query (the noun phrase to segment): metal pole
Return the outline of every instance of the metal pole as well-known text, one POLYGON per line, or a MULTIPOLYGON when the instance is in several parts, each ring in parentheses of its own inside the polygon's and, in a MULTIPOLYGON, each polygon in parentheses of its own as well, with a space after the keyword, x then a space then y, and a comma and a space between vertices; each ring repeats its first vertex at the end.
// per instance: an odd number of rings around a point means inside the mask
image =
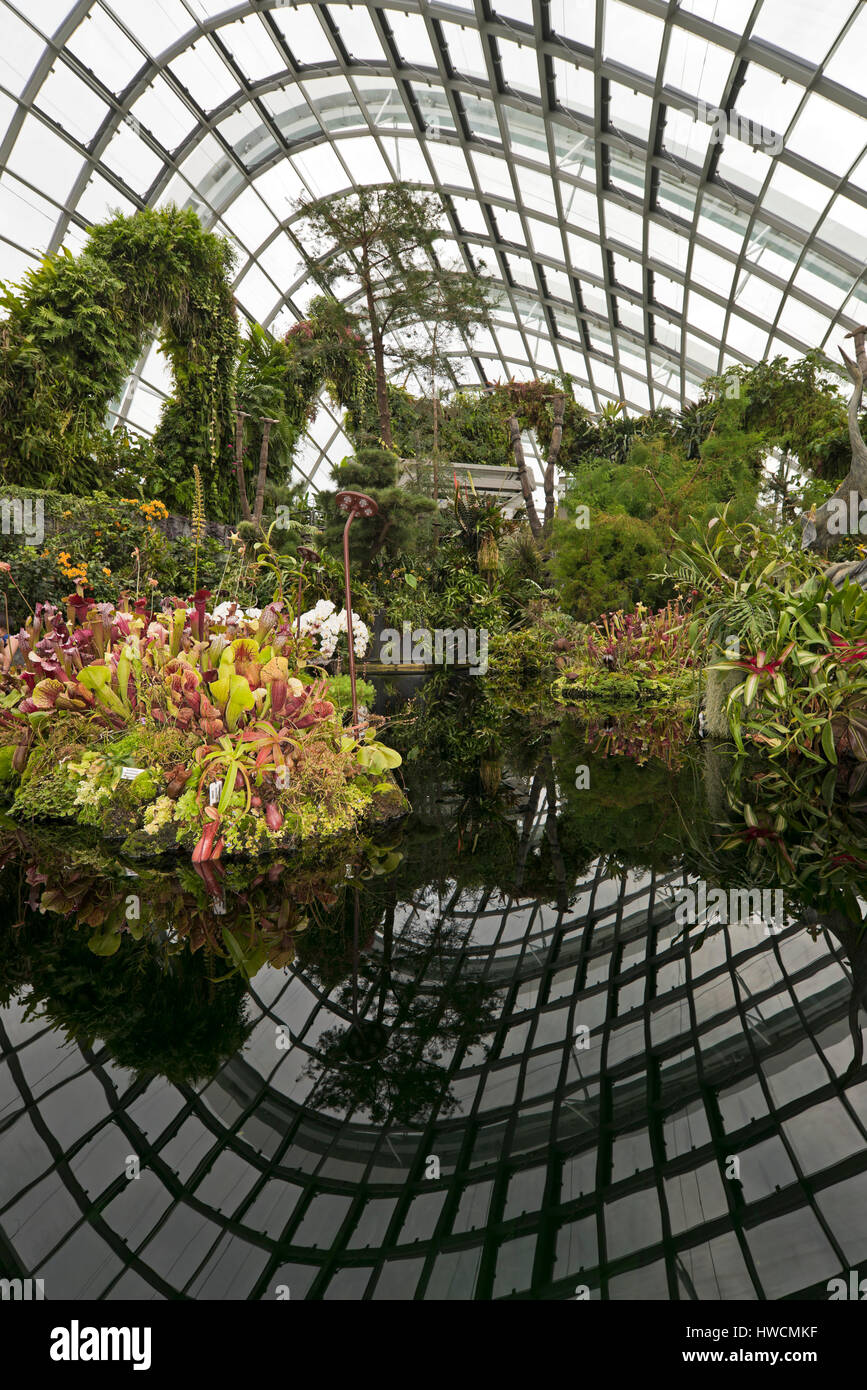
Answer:
POLYGON ((351 592, 349 554, 349 531, 357 510, 354 505, 348 516, 343 535, 344 568, 345 588, 345 607, 347 623, 347 629, 353 720, 353 728, 358 729, 358 714, 354 646, 352 624, 351 592))
POLYGON ((365 494, 347 490, 338 493, 335 500, 338 507, 347 517, 343 538, 345 595, 345 609, 347 626, 354 732, 358 727, 358 714, 352 610, 349 553, 349 532, 352 522, 357 514, 367 518, 375 516, 379 509, 375 500, 365 494))
POLYGON ((303 578, 305 563, 304 559, 302 558, 297 594, 296 611, 296 650, 300 650, 301 622, 301 605, 303 578))

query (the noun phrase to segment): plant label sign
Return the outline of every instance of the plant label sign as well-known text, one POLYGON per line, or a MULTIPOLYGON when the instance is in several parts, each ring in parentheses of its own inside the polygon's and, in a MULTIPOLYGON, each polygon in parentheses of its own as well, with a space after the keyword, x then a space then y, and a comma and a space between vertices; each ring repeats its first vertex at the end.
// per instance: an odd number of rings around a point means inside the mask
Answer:
POLYGON ((123 766, 121 770, 121 780, 134 780, 145 770, 134 767, 123 766))

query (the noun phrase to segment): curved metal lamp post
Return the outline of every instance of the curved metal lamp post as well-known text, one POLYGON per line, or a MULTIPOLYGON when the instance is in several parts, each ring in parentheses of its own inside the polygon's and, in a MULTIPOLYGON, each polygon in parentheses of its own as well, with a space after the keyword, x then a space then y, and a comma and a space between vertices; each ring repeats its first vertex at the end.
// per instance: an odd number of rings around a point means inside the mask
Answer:
POLYGON ((355 516, 374 517, 379 511, 378 504, 370 497, 363 493, 351 491, 342 491, 337 494, 335 501, 339 510, 347 515, 343 538, 345 593, 345 607, 346 615, 353 717, 353 727, 358 728, 358 713, 351 599, 351 592, 349 558, 349 531, 355 516))
POLYGON ((301 606, 303 579, 304 571, 306 562, 317 563, 322 559, 320 555, 314 548, 302 545, 298 547, 297 553, 301 560, 301 566, 298 585, 296 609, 296 648, 300 648, 301 626, 301 606))

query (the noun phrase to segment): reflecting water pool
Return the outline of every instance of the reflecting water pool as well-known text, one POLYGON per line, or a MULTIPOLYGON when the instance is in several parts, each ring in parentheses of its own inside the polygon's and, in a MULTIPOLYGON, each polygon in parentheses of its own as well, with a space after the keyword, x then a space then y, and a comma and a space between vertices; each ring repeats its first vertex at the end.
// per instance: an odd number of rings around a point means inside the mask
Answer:
POLYGON ((680 758, 635 765, 595 732, 568 728, 467 771, 408 762, 413 817, 326 870, 300 872, 291 864, 128 867, 83 838, 4 825, 0 835, 3 898, 0 956, 0 1256, 3 1274, 43 1279, 46 1299, 622 1299, 695 1300, 827 1298, 827 1282, 867 1262, 867 1087, 859 1011, 867 979, 858 890, 867 855, 859 836, 858 786, 796 784, 735 763, 706 745, 680 758), (782 893, 782 915, 763 913, 762 891, 782 893))

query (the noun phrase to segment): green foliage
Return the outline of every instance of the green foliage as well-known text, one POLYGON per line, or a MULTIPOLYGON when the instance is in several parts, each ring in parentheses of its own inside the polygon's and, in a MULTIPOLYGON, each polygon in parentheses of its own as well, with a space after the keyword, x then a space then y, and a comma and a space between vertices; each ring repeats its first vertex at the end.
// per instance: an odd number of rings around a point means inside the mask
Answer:
POLYGON ((563 608, 576 619, 590 622, 602 612, 631 607, 640 600, 653 605, 663 601, 669 586, 656 576, 664 560, 663 544, 654 528, 647 522, 625 514, 615 515, 598 512, 592 515, 588 529, 580 529, 571 521, 559 516, 554 524, 552 571, 558 586, 563 608))
POLYGON ((58 764, 52 748, 40 748, 33 751, 15 794, 15 810, 23 819, 64 818, 74 816, 75 810, 73 804, 77 783, 64 764, 58 764))
MULTIPOLYGON (((114 601, 122 588, 134 595, 137 589, 155 606, 163 595, 186 597, 192 593, 196 561, 196 541, 187 535, 171 540, 158 525, 166 513, 161 503, 118 499, 99 492, 87 498, 47 491, 7 488, 3 491, 8 498, 20 493, 44 503, 45 535, 42 546, 27 546, 20 536, 0 534, 0 559, 11 565, 11 572, 0 572, 0 620, 5 621, 7 604, 11 628, 19 627, 38 602, 51 602, 61 606, 79 582, 98 601, 114 601)), ((198 580, 216 594, 224 577, 234 585, 238 571, 237 563, 226 573, 227 550, 220 541, 207 535, 198 545, 198 580)), ((252 590, 245 601, 252 604, 257 596, 252 590)))
POLYGON ((710 378, 704 385, 705 401, 714 405, 718 425, 725 422, 729 428, 760 435, 766 449, 777 448, 798 458, 802 468, 813 470, 817 475, 837 479, 846 475, 851 459, 847 420, 847 404, 837 385, 841 375, 841 368, 822 353, 814 350, 791 362, 782 356, 749 367, 731 367, 721 378, 710 378))
MULTIPOLYGON (((335 708, 341 716, 347 714, 352 708, 351 689, 351 679, 348 673, 329 677, 327 685, 327 698, 334 704, 335 708)), ((372 710, 376 697, 376 691, 374 685, 363 679, 357 677, 356 686, 358 703, 372 710)))
MULTIPOLYGON (((697 600, 691 635, 698 649, 727 649, 733 636, 738 639, 739 652, 726 651, 710 670, 726 679, 725 707, 732 736, 740 752, 748 740, 775 754, 834 764, 844 754, 867 764, 867 677, 863 674, 867 653, 867 594, 857 585, 846 582, 837 590, 828 583, 820 559, 798 547, 795 535, 769 533, 752 524, 730 525, 726 510, 704 539, 675 554, 672 570, 681 578, 694 581, 697 600)), ((715 727, 722 690, 717 679, 713 687, 715 727)))
MULTIPOLYGON (((762 437, 725 428, 698 445, 698 458, 690 458, 684 441, 671 433, 649 436, 645 430, 631 434, 622 459, 587 453, 572 471, 567 496, 568 509, 587 508, 589 513, 575 513, 581 527, 560 518, 554 526, 552 571, 560 586, 564 607, 577 618, 591 620, 604 610, 632 606, 638 599, 654 606, 670 597, 671 587, 660 573, 670 546, 672 530, 682 527, 688 537, 696 536, 725 503, 735 523, 756 511, 762 437)), ((651 418, 654 428, 671 421, 658 415, 651 418)))
POLYGON ((735 635, 745 647, 755 648, 768 645, 777 629, 781 605, 812 577, 822 575, 822 563, 812 554, 801 549, 799 535, 792 529, 772 533, 753 523, 732 521, 729 507, 723 507, 719 518, 710 520, 703 534, 688 540, 676 535, 677 546, 667 565, 667 572, 681 590, 688 589, 693 605, 693 642, 706 650, 722 645, 728 636, 735 635))
MULTIPOLYGON (((440 368, 436 344, 440 340, 440 355, 449 336, 468 332, 486 314, 487 294, 478 277, 470 277, 444 262, 441 248, 435 253, 436 244, 442 237, 440 200, 409 183, 401 182, 367 187, 343 197, 302 200, 296 205, 300 218, 299 229, 307 260, 318 281, 329 290, 337 282, 347 278, 359 288, 359 311, 353 322, 367 340, 374 367, 375 435, 386 448, 394 447, 387 369, 429 369, 434 393, 440 368), (430 348, 420 324, 432 328, 430 348)), ((368 431, 371 400, 366 394, 353 411, 355 430, 368 431)))
MULTIPOLYGON (((371 574, 376 564, 380 566, 402 551, 423 552, 430 543, 431 525, 435 507, 430 499, 418 496, 398 485, 399 459, 394 453, 381 448, 363 447, 351 458, 345 459, 335 470, 336 491, 347 489, 366 493, 378 503, 379 513, 372 518, 357 517, 353 522, 350 534, 350 557, 363 574, 371 574)), ((345 517, 337 511, 333 501, 336 492, 325 496, 325 541, 337 555, 341 552, 345 517)))
POLYGON ((234 410, 234 375, 238 338, 230 280, 232 254, 226 241, 203 230, 195 213, 169 208, 116 217, 92 230, 79 257, 63 251, 29 272, 19 290, 3 289, 0 301, 6 316, 0 343, 0 450, 8 483, 34 482, 82 494, 110 485, 113 448, 105 423, 108 410, 156 325, 174 375, 175 393, 168 402, 154 440, 151 479, 168 505, 189 511, 192 498, 191 463, 201 468, 209 504, 217 516, 229 515, 230 496, 224 463, 229 448, 234 410))

